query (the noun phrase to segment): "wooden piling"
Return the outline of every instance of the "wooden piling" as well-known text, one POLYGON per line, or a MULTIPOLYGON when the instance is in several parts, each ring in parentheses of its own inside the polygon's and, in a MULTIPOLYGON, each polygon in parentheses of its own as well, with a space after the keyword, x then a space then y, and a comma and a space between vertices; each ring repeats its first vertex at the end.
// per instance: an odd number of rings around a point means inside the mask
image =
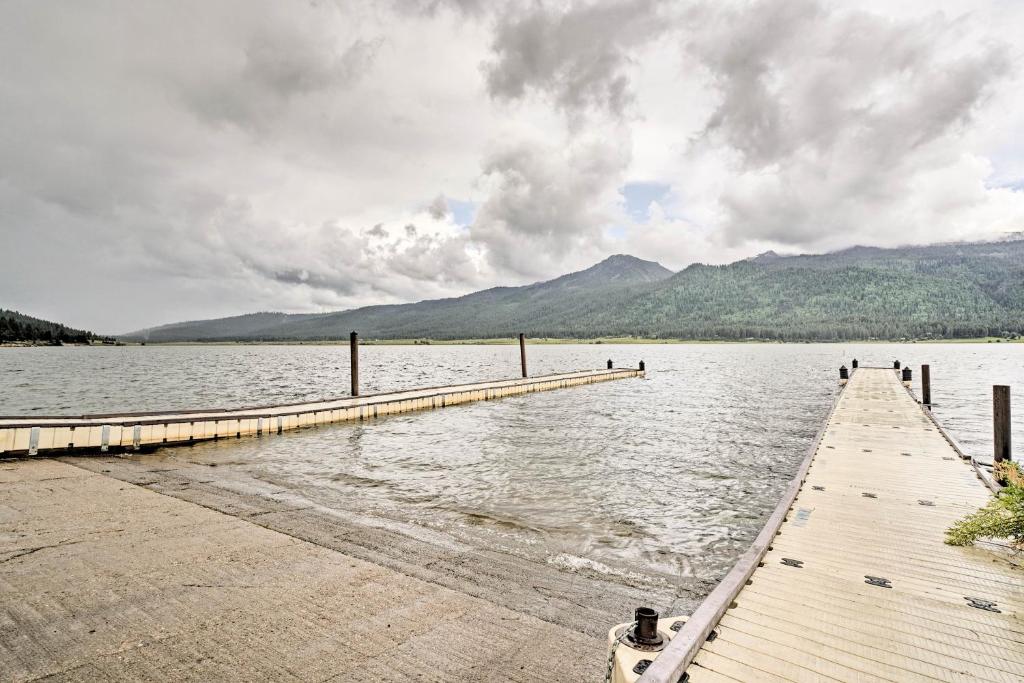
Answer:
POLYGON ((613 363, 611 359, 608 359, 607 362, 607 369, 609 369, 609 370, 613 368, 613 363))
POLYGON ((994 444, 994 462, 1008 461, 1012 459, 1011 442, 1011 420, 1010 387, 1005 385, 994 385, 993 390, 993 422, 994 444))
POLYGON ((359 396, 358 360, 358 335, 356 331, 350 332, 351 382, 351 396, 359 396))
POLYGON ((526 354, 525 337, 525 333, 519 333, 519 340, 521 360, 521 367, 522 377, 525 378, 528 376, 526 354))
POLYGON ((852 361, 852 367, 853 369, 857 369, 858 367, 858 361, 855 357, 852 361))
POLYGON ((930 366, 927 364, 922 364, 921 369, 922 395, 922 403, 929 406, 931 405, 930 371, 930 366))
POLYGON ((840 380, 849 380, 849 372, 846 366, 844 365, 839 368, 839 376, 840 380))
POLYGON ((895 360, 893 364, 893 368, 898 371, 901 367, 901 364, 899 360, 895 360))
POLYGON ((645 371, 645 363, 642 359, 639 362, 639 369, 642 373, 643 372, 645 371))

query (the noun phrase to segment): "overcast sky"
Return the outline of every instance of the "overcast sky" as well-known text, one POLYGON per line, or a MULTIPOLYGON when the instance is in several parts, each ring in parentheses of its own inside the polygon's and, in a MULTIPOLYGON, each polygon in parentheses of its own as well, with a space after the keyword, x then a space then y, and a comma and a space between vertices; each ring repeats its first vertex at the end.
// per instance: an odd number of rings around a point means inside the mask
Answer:
POLYGON ((833 2, 829 0, 667 2, 491 3, 482 0, 306 3, 250 0, 55 2, 0 1, 0 306, 102 332, 121 332, 161 323, 265 310, 316 311, 456 295, 497 284, 524 284, 585 267, 613 253, 629 253, 679 269, 693 262, 724 263, 765 251, 815 252, 859 244, 885 245, 999 237, 1024 228, 1024 1, 833 2))

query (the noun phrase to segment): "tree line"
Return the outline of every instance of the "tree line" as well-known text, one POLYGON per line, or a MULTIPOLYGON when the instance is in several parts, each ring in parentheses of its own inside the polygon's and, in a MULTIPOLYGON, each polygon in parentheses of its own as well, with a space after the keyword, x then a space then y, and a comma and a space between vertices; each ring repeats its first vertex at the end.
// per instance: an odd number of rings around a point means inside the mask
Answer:
POLYGON ((71 328, 61 324, 35 318, 13 311, 0 309, 0 343, 8 343, 13 342, 47 344, 78 343, 90 343, 94 341, 112 341, 112 339, 96 335, 90 331, 71 328))

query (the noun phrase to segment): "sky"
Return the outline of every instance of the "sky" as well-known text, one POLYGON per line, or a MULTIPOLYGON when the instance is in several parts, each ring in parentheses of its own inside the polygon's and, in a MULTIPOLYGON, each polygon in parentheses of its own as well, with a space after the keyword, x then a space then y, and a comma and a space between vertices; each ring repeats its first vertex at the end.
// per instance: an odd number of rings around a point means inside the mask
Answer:
POLYGON ((586 267, 614 253, 634 254, 677 270, 695 262, 727 263, 771 249, 781 253, 822 252, 859 244, 880 246, 1000 238, 1024 231, 1024 2, 767 0, 573 2, 436 0, 273 2, 260 0, 0 2, 0 306, 108 334, 172 322, 264 311, 323 311, 458 295, 495 285, 526 284, 586 267))

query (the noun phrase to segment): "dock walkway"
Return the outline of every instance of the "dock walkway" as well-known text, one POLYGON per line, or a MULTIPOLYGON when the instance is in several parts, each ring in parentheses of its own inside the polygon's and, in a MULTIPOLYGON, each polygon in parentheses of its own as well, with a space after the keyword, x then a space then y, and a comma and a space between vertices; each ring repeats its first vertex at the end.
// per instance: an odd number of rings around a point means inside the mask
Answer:
POLYGON ((9 455, 90 450, 115 450, 190 443, 203 440, 281 433, 286 430, 345 421, 369 419, 385 415, 434 408, 619 379, 644 376, 644 369, 617 368, 564 373, 517 379, 508 379, 279 405, 228 409, 46 417, 0 417, 0 453, 9 455))
POLYGON ((862 368, 852 374, 804 466, 806 475, 790 507, 776 511, 784 520, 775 534, 771 519, 754 547, 692 616, 640 677, 641 683, 748 681, 1024 681, 1024 572, 992 551, 944 545, 944 532, 955 520, 985 504, 991 494, 891 370, 862 368), (768 543, 768 552, 758 560, 758 543, 768 543))

